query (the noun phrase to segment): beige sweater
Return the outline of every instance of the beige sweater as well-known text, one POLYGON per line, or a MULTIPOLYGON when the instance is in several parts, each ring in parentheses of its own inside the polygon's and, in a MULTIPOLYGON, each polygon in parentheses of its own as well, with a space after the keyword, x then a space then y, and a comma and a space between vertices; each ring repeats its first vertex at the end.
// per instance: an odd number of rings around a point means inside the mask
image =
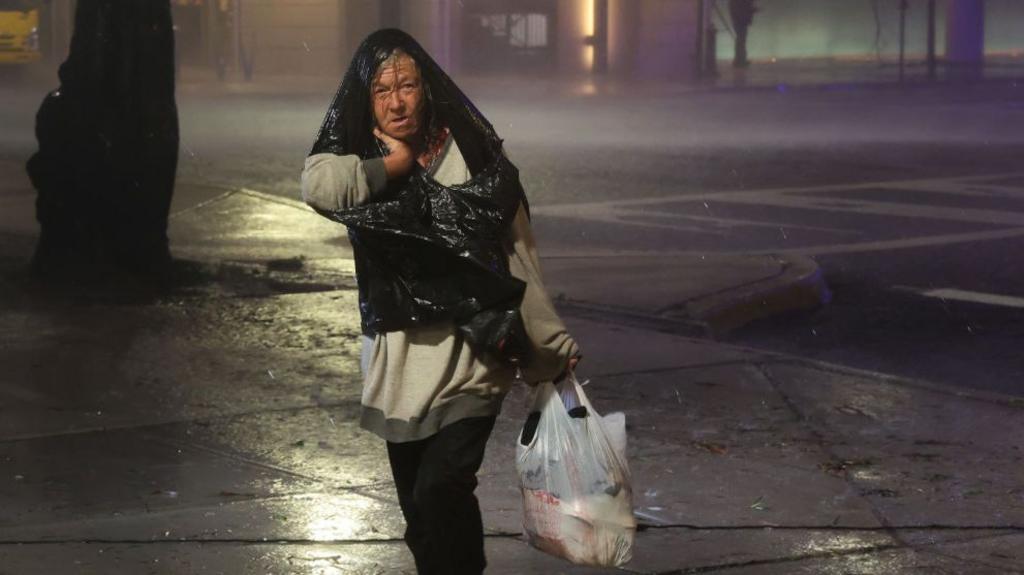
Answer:
MULTIPOLYGON (((413 441, 430 436, 446 425, 467 417, 496 415, 515 378, 514 370, 475 352, 451 322, 377 334, 374 338, 364 381, 361 426, 391 442, 413 441)), ((543 286, 535 242, 525 209, 521 206, 510 229, 507 247, 511 274, 527 283, 521 309, 527 334, 532 346, 531 362, 522 371, 522 378, 529 383, 551 380, 564 371, 570 358, 578 354, 578 347, 567 332, 543 286)), ((302 176, 302 194, 308 204, 324 209, 342 209, 366 202, 386 184, 381 159, 362 161, 356 156, 318 154, 308 157, 302 176)), ((432 176, 443 185, 461 184, 470 179, 469 170, 453 138, 449 139, 432 176)))

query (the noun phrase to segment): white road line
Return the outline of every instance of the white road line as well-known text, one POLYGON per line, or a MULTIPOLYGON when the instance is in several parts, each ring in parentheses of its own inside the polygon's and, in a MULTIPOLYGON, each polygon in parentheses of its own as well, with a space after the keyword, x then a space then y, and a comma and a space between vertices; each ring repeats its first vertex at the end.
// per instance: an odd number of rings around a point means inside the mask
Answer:
POLYGON ((624 214, 601 214, 591 213, 587 215, 573 218, 590 222, 658 229, 665 229, 682 232, 689 232, 719 236, 727 235, 725 230, 717 230, 706 227, 678 224, 667 224, 655 222, 625 219, 621 216, 624 214))
POLYGON ((665 212, 660 212, 625 210, 621 215, 637 216, 651 218, 674 219, 688 219, 700 222, 707 222, 723 228, 754 227, 780 228, 824 232, 837 234, 858 235, 863 235, 862 231, 856 230, 802 225, 790 223, 783 223, 768 221, 759 221, 740 219, 703 216, 665 212))
MULTIPOLYGON (((809 197, 770 192, 765 192, 758 195, 728 195, 711 200, 717 203, 752 206, 763 206, 880 216, 930 219, 940 221, 950 221, 996 225, 1024 226, 1024 212, 924 205, 809 197)), ((540 215, 570 217, 574 219, 596 221, 608 220, 625 211, 636 211, 639 202, 615 206, 587 204, 579 205, 549 206, 535 209, 534 213, 540 215)), ((688 203, 697 203, 697 199, 688 203)))
MULTIPOLYGON (((646 226, 714 234, 713 228, 696 230, 686 225, 658 225, 654 220, 678 220, 704 221, 729 229, 738 225, 753 225, 742 220, 665 211, 664 205, 673 203, 692 204, 708 201, 736 205, 813 209, 825 212, 962 222, 987 225, 1012 226, 969 232, 940 234, 861 242, 849 242, 793 247, 775 246, 768 249, 713 252, 723 254, 795 254, 811 256, 896 250, 1013 238, 1024 236, 1024 211, 973 208, 825 198, 819 193, 831 191, 854 191, 887 188, 908 189, 945 195, 1018 197, 1024 193, 1024 189, 1010 186, 995 186, 987 183, 1001 178, 1022 177, 1024 172, 947 178, 936 178, 790 188, 777 188, 684 194, 670 196, 611 200, 534 207, 534 214, 552 217, 566 217, 583 221, 627 224, 621 219, 626 213, 647 216, 646 226)), ((596 256, 650 254, 648 250, 587 250, 596 256)), ((687 250, 659 251, 664 255, 702 256, 709 252, 687 250)), ((797 227, 780 222, 766 221, 758 224, 768 227, 797 227)), ((864 230, 834 230, 825 228, 832 233, 852 232, 863 236, 864 230)), ((639 222, 632 221, 632 225, 642 226, 639 222)), ((812 226, 797 226, 808 230, 812 226)))
POLYGON ((910 287, 896 286, 895 287, 916 292, 923 296, 946 300, 952 300, 970 302, 1005 307, 1021 308, 1024 309, 1024 298, 995 294, 962 290, 954 288, 924 289, 910 287))
POLYGON ((809 200, 805 197, 783 196, 776 195, 759 198, 747 198, 731 197, 719 201, 735 204, 762 205, 800 209, 812 209, 825 211, 914 218, 923 218, 935 220, 1018 226, 1024 225, 1024 212, 1018 212, 908 204, 902 204, 868 201, 827 201, 828 205, 823 205, 822 200, 809 200))
POLYGON ((880 187, 910 187, 916 189, 925 189, 932 184, 945 188, 951 181, 962 185, 981 184, 988 180, 1024 177, 1024 172, 1005 173, 974 176, 943 178, 926 178, 918 179, 832 184, 796 187, 767 188, 742 190, 699 192, 688 194, 678 194, 656 197, 604 200, 597 201, 536 206, 533 212, 553 215, 572 214, 579 210, 598 208, 610 209, 635 207, 678 202, 713 201, 750 198, 755 199, 767 196, 796 193, 806 194, 873 189, 880 187))
POLYGON ((667 257, 676 256, 708 256, 713 257, 721 255, 781 255, 790 254, 812 256, 874 252, 916 248, 1012 238, 1024 236, 1024 228, 1010 228, 979 232, 926 236, 895 240, 838 244, 816 245, 793 248, 773 248, 754 250, 657 250, 586 249, 577 247, 565 248, 551 247, 545 248, 545 258, 582 257, 611 257, 659 255, 667 257))
POLYGON ((810 256, 885 251, 900 249, 906 249, 1012 238, 1024 236, 1024 228, 1010 228, 988 231, 938 235, 919 236, 911 238, 854 243, 819 245, 796 248, 786 248, 750 251, 744 253, 757 254, 765 253, 772 254, 797 254, 810 256))
POLYGON ((879 187, 884 189, 907 190, 930 193, 941 193, 967 197, 998 198, 1008 198, 1015 199, 1024 195, 1024 189, 1011 186, 952 181, 945 182, 932 182, 927 184, 885 185, 879 187))

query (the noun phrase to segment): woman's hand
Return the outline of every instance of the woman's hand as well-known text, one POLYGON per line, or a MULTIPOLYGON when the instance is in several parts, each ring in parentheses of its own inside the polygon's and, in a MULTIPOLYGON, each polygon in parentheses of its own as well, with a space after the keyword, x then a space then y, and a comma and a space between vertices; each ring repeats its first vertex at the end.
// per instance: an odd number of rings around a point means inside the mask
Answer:
POLYGON ((412 168, 415 158, 412 148, 405 142, 387 135, 376 126, 373 132, 376 137, 384 143, 388 150, 388 154, 383 158, 386 172, 389 180, 401 177, 407 174, 412 168))
POLYGON ((557 384, 566 379, 575 369, 582 357, 581 355, 575 355, 569 359, 566 369, 553 380, 553 383, 557 384))

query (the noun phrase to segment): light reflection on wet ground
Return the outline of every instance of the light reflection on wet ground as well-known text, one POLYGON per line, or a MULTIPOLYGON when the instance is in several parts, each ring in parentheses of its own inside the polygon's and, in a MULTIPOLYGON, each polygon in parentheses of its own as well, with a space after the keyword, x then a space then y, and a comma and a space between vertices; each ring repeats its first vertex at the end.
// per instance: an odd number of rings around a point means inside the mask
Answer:
MULTIPOLYGON (((41 437, 0 442, 0 461, 21 478, 0 477, 0 498, 9 502, 0 521, 0 541, 64 541, 52 559, 41 545, 0 545, 2 564, 54 568, 80 560, 81 572, 159 572, 232 573, 238 564, 269 573, 395 573, 412 567, 400 539, 402 527, 381 442, 357 428, 359 384, 351 289, 336 291, 237 297, 226 294, 181 296, 174 305, 120 309, 111 334, 133 334, 131 359, 109 354, 89 379, 55 379, 19 399, 41 437), (47 410, 60 402, 61 385, 89 383, 92 418, 121 422, 121 428, 86 427, 75 413, 47 410)), ((678 568, 751 564, 735 573, 895 573, 921 565, 953 570, 995 557, 1010 566, 1019 563, 1005 537, 989 551, 975 551, 993 537, 961 546, 964 560, 909 550, 880 528, 879 514, 904 524, 1015 524, 1024 514, 1006 471, 1020 468, 1014 425, 1024 425, 1019 409, 981 402, 955 403, 951 395, 912 386, 896 388, 862 375, 831 372, 733 348, 710 348, 707 342, 570 318, 570 327, 587 347, 591 399, 626 410, 638 508, 675 525, 699 525, 705 528, 665 527, 641 532, 632 570, 655 573, 678 568), (995 435, 982 455, 989 469, 963 466, 965 444, 995 435), (648 374, 629 365, 652 365, 641 354, 658 352, 665 366, 648 374), (636 358, 622 357, 621 340, 645 340, 636 358), (999 481, 981 493, 968 494, 964 489, 985 478, 999 481), (972 421, 972 427, 957 429, 950 421, 972 421), (950 477, 936 483, 922 473, 950 477), (745 525, 745 532, 715 531, 745 525)), ((508 402, 485 461, 480 491, 490 534, 518 532, 518 496, 511 468, 512 440, 524 416, 525 395, 520 389, 508 402)), ((518 539, 491 537, 495 573, 587 573, 530 550, 518 539)), ((68 327, 94 325, 112 309, 101 306, 61 317, 55 329, 27 349, 67 337, 68 327)), ((922 545, 949 550, 956 540, 920 541, 922 545)))
POLYGON ((883 546, 894 545, 893 539, 884 534, 839 533, 841 534, 825 533, 818 537, 812 537, 808 540, 797 544, 793 549, 794 555, 801 555, 805 556, 829 554, 837 554, 883 546))

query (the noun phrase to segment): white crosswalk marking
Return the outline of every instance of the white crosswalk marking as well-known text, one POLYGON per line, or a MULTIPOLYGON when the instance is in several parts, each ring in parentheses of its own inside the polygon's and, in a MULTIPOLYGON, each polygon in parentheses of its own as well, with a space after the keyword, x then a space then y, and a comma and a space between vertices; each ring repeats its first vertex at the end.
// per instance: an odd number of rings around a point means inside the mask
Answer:
MULTIPOLYGON (((542 206, 533 211, 538 215, 573 219, 577 221, 631 227, 642 233, 644 229, 694 233, 706 236, 727 238, 745 230, 779 228, 778 240, 766 239, 756 248, 723 253, 797 253, 810 256, 914 248, 1020 237, 1024 233, 1024 172, 976 176, 839 184, 792 188, 753 189, 640 198, 623 198, 590 202, 542 206), (920 230, 908 228, 905 233, 894 233, 880 221, 921 221, 920 230), (795 245, 788 245, 791 230, 807 232, 795 245), (771 212, 763 219, 753 216, 761 206, 771 212), (879 190, 891 190, 894 198, 879 197, 879 190), (917 197, 904 195, 900 200, 900 192, 915 193, 917 197), (864 224, 851 226, 849 222, 862 220, 864 224), (943 230, 944 222, 951 224, 943 230)), ((658 254, 704 254, 708 247, 665 251, 666 245, 658 244, 658 254)), ((607 248, 621 256, 624 250, 607 248)))
POLYGON ((1006 307, 1020 308, 1024 308, 1024 298, 995 294, 963 290, 952 288, 924 289, 905 287, 903 289, 916 292, 924 296, 946 300, 961 301, 1006 307))

